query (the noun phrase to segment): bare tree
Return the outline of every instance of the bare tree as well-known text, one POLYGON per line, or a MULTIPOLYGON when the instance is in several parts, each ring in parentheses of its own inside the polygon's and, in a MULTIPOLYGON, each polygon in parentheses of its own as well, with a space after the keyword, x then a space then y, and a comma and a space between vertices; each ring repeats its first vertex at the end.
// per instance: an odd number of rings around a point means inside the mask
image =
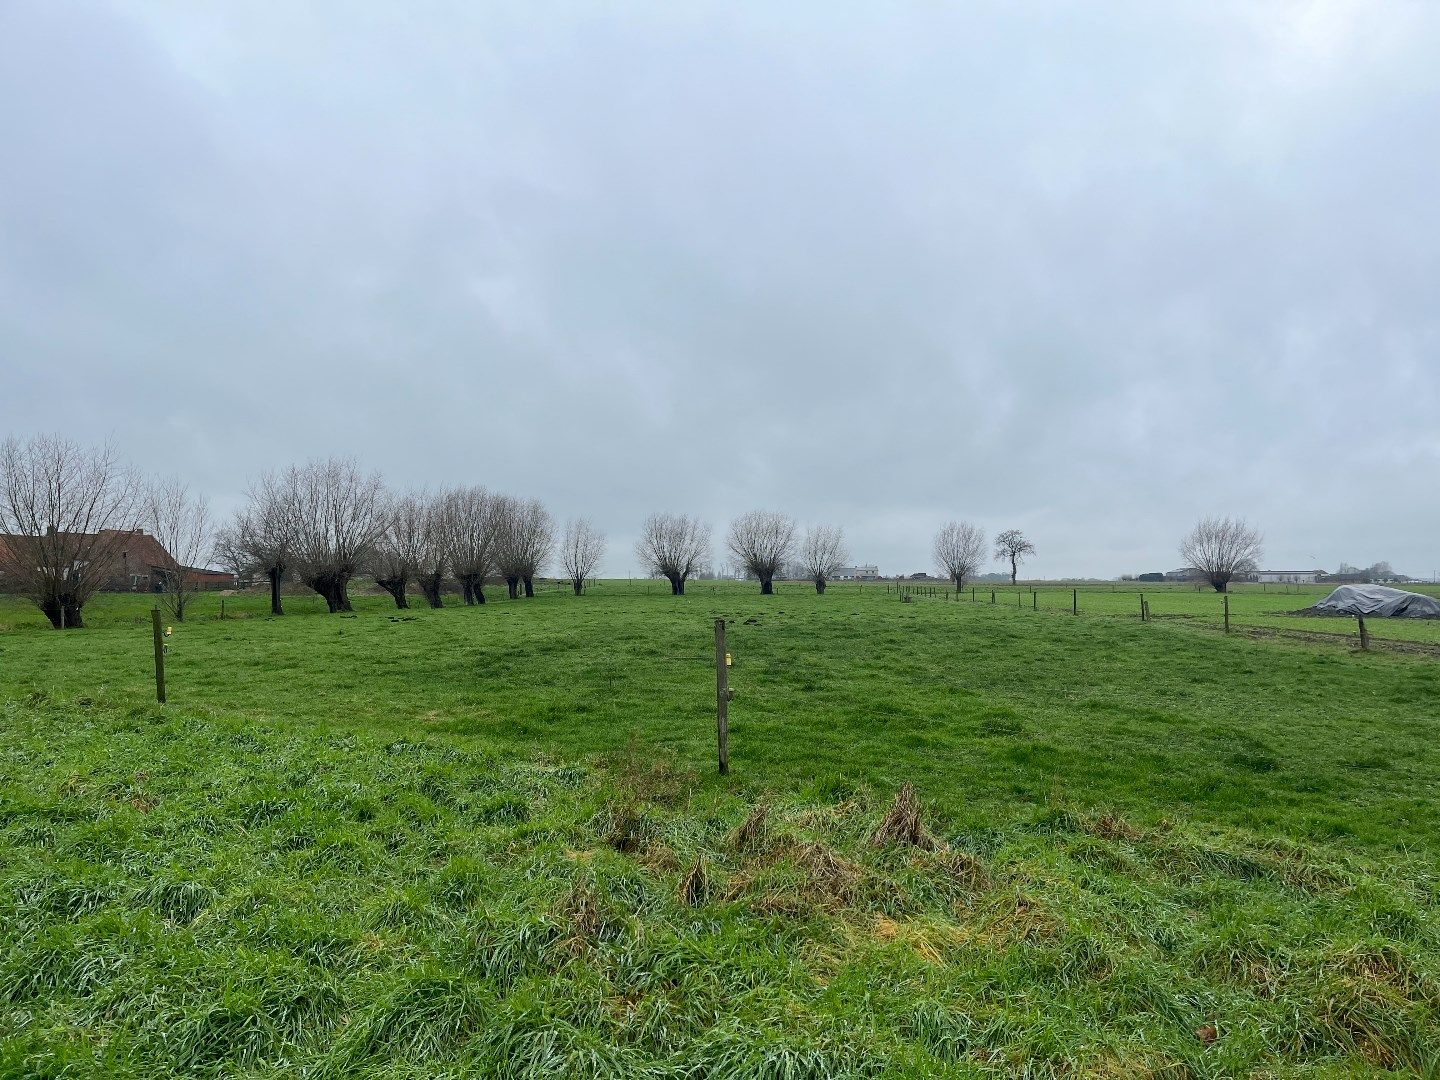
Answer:
POLYGON ((1224 593, 1236 573, 1256 568, 1263 555, 1263 536, 1242 519, 1207 517, 1199 522, 1181 541, 1179 549, 1181 556, 1192 567, 1198 570, 1217 592, 1224 593))
POLYGON ((352 611, 348 590, 349 580, 370 561, 376 544, 386 530, 386 496, 379 473, 363 474, 354 459, 327 459, 289 470, 286 480, 294 495, 294 557, 299 574, 304 583, 324 598, 331 613, 352 611))
POLYGON ((780 513, 756 510, 743 515, 732 523, 727 536, 727 546, 738 566, 747 574, 759 579, 762 594, 772 594, 773 580, 794 550, 795 523, 793 519, 780 513))
POLYGON ((410 580, 419 574, 428 552, 429 503, 425 496, 413 492, 390 499, 386 508, 386 527, 376 544, 371 566, 377 584, 391 595, 398 609, 408 608, 407 590, 410 580))
POLYGON ((134 472, 121 462, 113 446, 85 447, 59 436, 37 436, 24 441, 11 437, 0 444, 0 535, 0 576, 7 589, 31 599, 57 629, 83 627, 82 606, 111 578, 131 537, 140 489, 134 472))
POLYGON ((584 518, 567 521, 561 544, 561 560, 564 571, 569 578, 576 596, 581 595, 586 581, 592 577, 603 557, 606 537, 584 518))
POLYGON ((445 503, 443 495, 425 499, 424 510, 422 542, 416 565, 416 579, 427 602, 431 608, 443 607, 442 590, 447 564, 447 536, 445 526, 445 503))
POLYGON ((254 565, 252 558, 245 545, 244 538, 246 527, 245 519, 248 512, 242 509, 231 523, 220 527, 215 531, 209 560, 234 576, 238 584, 249 575, 254 565))
POLYGON ((711 531, 709 524, 685 515, 655 514, 647 518, 635 548, 637 559, 651 572, 670 581, 673 595, 683 595, 687 578, 704 571, 709 566, 711 531))
POLYGON ((933 541, 933 555, 937 565, 947 577, 954 581, 957 592, 962 589, 966 579, 978 573, 985 558, 986 537, 983 529, 971 523, 962 521, 950 521, 941 528, 933 541))
POLYGON ((549 558, 554 545, 554 520, 538 500, 523 500, 509 496, 497 496, 495 500, 498 542, 497 560, 501 574, 505 580, 509 599, 516 599, 522 583, 526 597, 534 597, 533 580, 549 558))
POLYGON ((280 473, 267 472, 251 485, 248 492, 249 504, 236 518, 231 527, 241 548, 248 556, 250 568, 264 572, 269 583, 272 616, 283 616, 282 585, 286 574, 294 564, 297 529, 299 470, 292 468, 280 473))
POLYGON ((144 520, 163 551, 165 563, 160 573, 159 592, 165 606, 177 621, 183 621, 190 601, 199 589, 200 582, 193 570, 210 557, 212 538, 208 502, 204 495, 196 495, 176 476, 153 481, 146 489, 143 496, 144 520))
POLYGON ((817 525, 807 531, 800 549, 800 568, 806 577, 814 582, 817 594, 824 594, 828 581, 849 558, 842 527, 817 525))
POLYGON ((1027 557, 1035 553, 1035 546, 1017 529, 1010 529, 999 533, 995 539, 994 558, 999 561, 1009 561, 1012 586, 1016 584, 1018 573, 1018 565, 1027 557))
POLYGON ((465 605, 486 603, 483 588, 486 578, 496 571, 497 519, 495 500, 482 486, 452 488, 441 495, 439 511, 445 558, 460 585, 465 605))

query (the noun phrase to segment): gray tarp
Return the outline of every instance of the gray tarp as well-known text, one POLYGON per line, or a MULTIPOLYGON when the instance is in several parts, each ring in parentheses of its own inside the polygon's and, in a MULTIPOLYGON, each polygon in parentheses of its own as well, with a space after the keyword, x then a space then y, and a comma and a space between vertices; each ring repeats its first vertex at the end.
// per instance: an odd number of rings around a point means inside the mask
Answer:
POLYGON ((1381 616, 1386 617, 1440 618, 1440 601, 1427 595, 1376 585, 1343 585, 1338 587, 1327 597, 1316 604, 1309 610, 1322 614, 1381 616))

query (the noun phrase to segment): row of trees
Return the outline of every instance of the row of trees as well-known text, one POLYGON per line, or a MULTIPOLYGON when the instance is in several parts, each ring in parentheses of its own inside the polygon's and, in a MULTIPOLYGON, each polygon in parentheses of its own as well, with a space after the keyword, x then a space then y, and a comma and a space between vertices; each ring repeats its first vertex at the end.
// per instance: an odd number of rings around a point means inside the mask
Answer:
MULTIPOLYGON (((486 581, 503 580, 510 598, 534 595, 534 581, 555 554, 578 596, 603 559, 606 537, 586 519, 571 520, 558 537, 554 520, 542 503, 467 485, 431 492, 390 492, 377 472, 364 473, 352 459, 330 459, 265 474, 251 486, 247 505, 223 528, 214 531, 207 501, 173 478, 145 482, 108 447, 87 448, 57 436, 7 440, 0 449, 0 567, 7 589, 31 598, 57 628, 82 626, 84 603, 114 577, 121 553, 134 541, 136 525, 150 530, 163 549, 166 565, 155 567, 167 606, 181 620, 198 584, 193 568, 213 561, 240 578, 262 573, 269 581, 272 613, 283 614, 282 583, 297 579, 324 598, 330 612, 351 611, 349 584, 359 574, 369 574, 404 609, 413 583, 432 607, 441 607, 447 581, 455 581, 466 605, 484 603, 486 581)), ((849 557, 843 532, 837 525, 815 525, 801 535, 793 517, 757 509, 732 521, 724 541, 733 565, 770 593, 782 568, 798 564, 820 594, 849 557)), ((687 515, 657 514, 647 519, 634 551, 649 572, 670 582, 673 594, 684 595, 686 581, 710 568, 711 526, 687 515)), ((1255 568, 1261 555, 1261 536, 1241 519, 1206 518, 1183 539, 1180 553, 1221 592, 1240 571, 1255 568)), ((982 567, 988 542, 983 530, 967 521, 950 521, 933 538, 934 561, 959 589, 982 567)), ((1012 584, 1035 546, 1017 529, 996 536, 991 555, 1009 563, 1012 584)))
MULTIPOLYGON (((332 459, 265 474, 251 486, 248 505, 217 535, 216 561, 239 576, 262 573, 269 581, 272 614, 283 614, 282 583, 290 575, 323 597, 331 613, 352 610, 348 586, 357 575, 367 573, 404 609, 413 583, 431 607, 442 607, 445 582, 455 580, 466 605, 485 603, 485 582, 502 579, 511 598, 534 596, 534 582, 557 548, 555 520, 539 501, 488 491, 480 486, 460 486, 436 492, 389 493, 377 473, 363 473, 351 459, 332 459)), ((604 556, 605 538, 587 520, 570 520, 559 540, 560 560, 577 596, 604 556)))

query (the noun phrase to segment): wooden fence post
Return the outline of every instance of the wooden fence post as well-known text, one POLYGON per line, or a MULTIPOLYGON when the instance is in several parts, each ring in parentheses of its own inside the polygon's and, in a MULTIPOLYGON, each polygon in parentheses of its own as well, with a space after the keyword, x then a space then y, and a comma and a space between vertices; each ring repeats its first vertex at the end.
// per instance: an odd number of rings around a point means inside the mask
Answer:
POLYGON ((152 611, 152 622, 156 691, 157 701, 163 704, 167 701, 165 670, 165 649, 161 610, 156 606, 152 611))
POLYGON ((724 618, 716 618, 714 622, 716 677, 716 706, 718 771, 720 775, 728 775, 728 704, 729 698, 726 644, 726 627, 724 618))
POLYGON ((1357 614, 1357 619, 1361 649, 1369 651, 1369 638, 1364 615, 1362 614, 1357 614))
POLYGON ((1230 611, 1229 596, 1228 592, 1223 595, 1223 606, 1224 632, 1228 634, 1230 631, 1230 611))
POLYGON ((1143 593, 1139 594, 1140 616, 1143 622, 1146 618, 1145 607, 1145 599, 1143 593))
POLYGON ((1032 610, 1038 610, 1038 593, 1032 588, 1032 610))
POLYGON ((1072 601, 1072 614, 1078 616, 1078 588, 1073 590, 1072 601))

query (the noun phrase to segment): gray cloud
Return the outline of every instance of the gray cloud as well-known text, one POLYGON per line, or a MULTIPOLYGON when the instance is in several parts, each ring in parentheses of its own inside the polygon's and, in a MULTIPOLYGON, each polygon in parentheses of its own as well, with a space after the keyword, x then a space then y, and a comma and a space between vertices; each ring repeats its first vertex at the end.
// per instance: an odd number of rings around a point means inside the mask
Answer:
POLYGON ((1440 387, 1440 14, 1430 5, 965 5, 963 12, 926 5, 201 5, 18 1, 0 9, 0 430, 111 433, 143 468, 178 471, 229 506, 255 471, 322 453, 353 452, 397 484, 477 481, 545 498, 559 514, 589 514, 612 535, 611 572, 624 572, 637 521, 656 508, 697 512, 717 522, 758 505, 846 525, 855 555, 898 571, 927 568, 930 533, 949 516, 1027 529, 1039 547, 1034 573, 1110 575, 1173 565, 1177 536, 1201 513, 1240 512, 1265 529, 1271 564, 1389 560, 1414 574, 1437 569, 1440 387))

